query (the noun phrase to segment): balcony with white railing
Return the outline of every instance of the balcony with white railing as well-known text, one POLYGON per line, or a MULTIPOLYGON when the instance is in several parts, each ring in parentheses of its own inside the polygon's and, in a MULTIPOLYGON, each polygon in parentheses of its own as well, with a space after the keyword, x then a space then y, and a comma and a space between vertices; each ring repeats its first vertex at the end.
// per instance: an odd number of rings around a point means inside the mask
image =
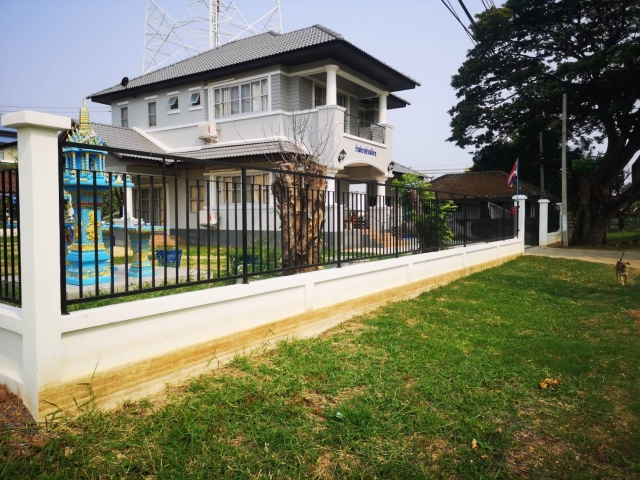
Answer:
POLYGON ((386 130, 384 126, 353 116, 347 115, 345 113, 344 120, 344 133, 381 144, 385 144, 386 130))

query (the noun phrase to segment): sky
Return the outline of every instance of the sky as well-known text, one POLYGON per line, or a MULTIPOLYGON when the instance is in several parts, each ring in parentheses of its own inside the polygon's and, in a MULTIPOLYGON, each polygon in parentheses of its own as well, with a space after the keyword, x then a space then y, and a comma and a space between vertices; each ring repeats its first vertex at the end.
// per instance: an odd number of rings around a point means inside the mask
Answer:
MULTIPOLYGON (((283 32, 320 24, 340 33, 350 42, 421 83, 421 87, 398 94, 412 103, 408 108, 389 111, 389 123, 394 124, 395 161, 432 174, 463 170, 472 164, 470 153, 445 140, 450 135, 448 110, 457 102, 449 82, 464 60, 471 41, 439 0, 281 0, 283 32)), ((0 0, 2 27, 0 38, 0 114, 26 109, 44 111, 75 118, 85 96, 118 83, 125 76, 132 78, 141 75, 146 11, 146 0, 28 0, 0 0)), ((239 7, 249 15, 267 9, 270 0, 235 0, 239 7)), ((89 102, 92 122, 112 123, 108 107, 89 102)), ((177 16, 189 0, 156 0, 168 13, 177 16)), ((482 0, 464 0, 472 14, 483 10, 482 0)))

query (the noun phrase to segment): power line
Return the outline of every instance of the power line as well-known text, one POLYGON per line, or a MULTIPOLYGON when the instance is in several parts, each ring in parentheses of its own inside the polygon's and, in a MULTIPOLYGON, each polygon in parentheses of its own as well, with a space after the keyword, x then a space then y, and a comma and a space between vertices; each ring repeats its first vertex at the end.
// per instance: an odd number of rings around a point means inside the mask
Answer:
POLYGON ((476 42, 473 36, 469 30, 466 26, 460 19, 457 13, 453 7, 450 3, 449 0, 441 0, 441 2, 445 7, 458 22, 462 27, 465 32, 469 37, 473 43, 477 43, 476 42))
MULTIPOLYGON (((68 110, 79 111, 80 107, 62 107, 40 106, 26 106, 4 105, 0 105, 0 108, 5 108, 26 109, 30 108, 43 109, 51 109, 55 110, 60 111, 68 110)), ((99 110, 102 109, 106 109, 110 110, 112 108, 107 106, 101 107, 97 106, 93 106, 90 108, 99 110)))
POLYGON ((466 15, 470 22, 473 26, 476 33, 477 33, 478 29, 477 25, 475 21, 463 1, 464 0, 458 0, 458 1, 466 15))

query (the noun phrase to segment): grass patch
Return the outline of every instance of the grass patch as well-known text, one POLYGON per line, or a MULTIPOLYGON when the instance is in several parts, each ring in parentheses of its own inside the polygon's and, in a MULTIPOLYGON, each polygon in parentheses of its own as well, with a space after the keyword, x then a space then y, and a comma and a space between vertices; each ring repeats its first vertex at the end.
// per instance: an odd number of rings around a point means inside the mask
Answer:
POLYGON ((614 229, 610 229, 607 235, 607 246, 614 249, 640 250, 640 224, 636 222, 627 222, 625 229, 621 231, 616 228, 614 229))
POLYGON ((404 478, 628 478, 640 475, 640 351, 637 347, 640 331, 640 277, 632 270, 629 287, 617 286, 608 266, 561 259, 525 257, 486 271, 346 323, 318 338, 282 342, 274 350, 236 358, 229 366, 197 378, 182 387, 169 388, 157 399, 127 403, 113 413, 90 410, 76 419, 62 420, 41 450, 30 457, 13 459, 0 440, 0 478, 404 478))

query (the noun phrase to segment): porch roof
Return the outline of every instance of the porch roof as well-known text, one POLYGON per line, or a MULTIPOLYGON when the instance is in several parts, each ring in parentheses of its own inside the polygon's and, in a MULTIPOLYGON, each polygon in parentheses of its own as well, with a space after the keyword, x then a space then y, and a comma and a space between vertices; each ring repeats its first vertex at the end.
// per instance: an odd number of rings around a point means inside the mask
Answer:
POLYGON ((133 158, 160 161, 158 157, 146 156, 145 153, 150 153, 158 155, 166 154, 185 158, 184 162, 188 164, 189 158, 200 161, 207 160, 221 160, 230 158, 277 155, 282 152, 294 152, 294 146, 287 142, 281 142, 276 140, 232 145, 217 145, 207 146, 196 150, 176 152, 166 152, 135 130, 121 127, 92 122, 91 125, 96 135, 102 139, 106 147, 110 147, 135 151, 135 153, 111 153, 120 158, 133 158))
POLYGON ((212 146, 193 151, 174 153, 174 155, 185 156, 183 157, 203 160, 219 160, 227 158, 254 156, 269 156, 279 154, 283 152, 295 152, 293 147, 289 142, 269 141, 264 142, 248 143, 235 145, 219 146, 212 146))
POLYGON ((310 27, 283 34, 268 32, 228 43, 176 63, 129 80, 126 87, 119 84, 87 96, 97 103, 110 104, 113 99, 152 90, 179 85, 189 82, 209 80, 254 69, 280 64, 290 66, 328 59, 334 59, 360 72, 367 72, 367 76, 383 84, 391 92, 411 89, 421 85, 417 81, 398 71, 349 42, 342 35, 320 25, 310 27))
POLYGON ((399 177, 405 174, 414 174, 419 176, 423 178, 427 176, 419 171, 415 170, 410 167, 404 165, 394 161, 394 163, 392 171, 394 175, 399 177))

